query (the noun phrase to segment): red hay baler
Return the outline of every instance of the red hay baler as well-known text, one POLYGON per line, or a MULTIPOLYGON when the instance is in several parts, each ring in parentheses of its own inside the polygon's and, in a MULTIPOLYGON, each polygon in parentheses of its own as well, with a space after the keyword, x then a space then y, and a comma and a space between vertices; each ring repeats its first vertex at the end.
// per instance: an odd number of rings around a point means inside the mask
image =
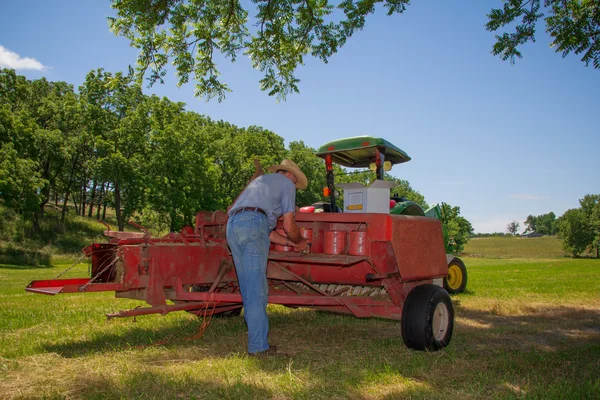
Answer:
MULTIPOLYGON (((311 253, 299 254, 284 246, 272 246, 268 261, 269 303, 294 307, 304 307, 362 317, 375 317, 400 320, 403 340, 409 348, 420 350, 438 350, 449 344, 453 332, 454 312, 450 295, 439 285, 448 272, 441 222, 430 217, 377 213, 322 212, 318 213, 296 213, 296 220, 302 234, 311 244, 311 253)), ((144 300, 149 306, 106 315, 110 317, 126 317, 177 311, 208 312, 216 314, 240 312, 242 301, 234 267, 225 236, 227 214, 221 211, 197 213, 195 227, 157 239, 146 233, 116 232, 108 230, 104 233, 112 239, 107 243, 95 243, 83 250, 91 260, 91 277, 33 281, 25 289, 30 292, 53 295, 60 293, 95 292, 115 291, 117 298, 144 300)))

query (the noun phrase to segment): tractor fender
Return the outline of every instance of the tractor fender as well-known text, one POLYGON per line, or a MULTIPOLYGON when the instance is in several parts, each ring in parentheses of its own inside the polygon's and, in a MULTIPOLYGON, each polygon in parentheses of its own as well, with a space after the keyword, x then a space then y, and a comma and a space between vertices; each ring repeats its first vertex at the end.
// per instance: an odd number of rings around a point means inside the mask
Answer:
POLYGON ((425 216, 425 212, 423 210, 420 205, 412 201, 408 201, 397 202, 394 207, 390 210, 390 214, 397 215, 406 215, 421 216, 425 216))

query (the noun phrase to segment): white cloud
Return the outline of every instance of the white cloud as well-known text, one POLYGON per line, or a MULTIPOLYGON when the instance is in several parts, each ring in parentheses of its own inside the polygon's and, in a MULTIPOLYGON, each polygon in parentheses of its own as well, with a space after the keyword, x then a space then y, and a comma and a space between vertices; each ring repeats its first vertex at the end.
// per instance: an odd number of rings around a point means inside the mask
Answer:
POLYGON ((48 68, 35 59, 27 57, 24 58, 17 54, 0 45, 0 67, 13 69, 18 70, 35 70, 42 71, 48 68))
POLYGON ((549 197, 545 196, 539 196, 527 194, 512 194, 511 193, 510 198, 522 200, 538 200, 549 199, 549 197))

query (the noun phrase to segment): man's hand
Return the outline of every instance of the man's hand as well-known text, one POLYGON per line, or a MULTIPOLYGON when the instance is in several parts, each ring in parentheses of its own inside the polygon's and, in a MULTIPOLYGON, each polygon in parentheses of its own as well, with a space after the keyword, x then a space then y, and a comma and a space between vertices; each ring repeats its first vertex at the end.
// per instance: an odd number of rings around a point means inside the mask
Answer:
POLYGON ((303 240, 299 243, 295 245, 295 247, 297 251, 303 254, 306 254, 310 252, 310 247, 308 243, 305 239, 301 239, 303 240))

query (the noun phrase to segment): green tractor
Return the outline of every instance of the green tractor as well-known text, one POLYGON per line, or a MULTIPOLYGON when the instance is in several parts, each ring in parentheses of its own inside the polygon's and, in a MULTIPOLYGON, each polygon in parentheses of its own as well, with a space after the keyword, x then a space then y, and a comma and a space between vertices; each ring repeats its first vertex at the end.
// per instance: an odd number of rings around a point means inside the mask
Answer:
MULTIPOLYGON (((389 192, 393 185, 392 181, 384 181, 384 172, 391 170, 393 165, 410 161, 410 157, 402 150, 384 139, 367 136, 359 136, 332 141, 320 147, 316 154, 325 160, 327 187, 324 194, 330 198, 328 202, 313 204, 309 210, 306 206, 302 211, 315 212, 387 212, 391 214, 416 216, 436 218, 444 222, 444 216, 439 204, 425 211, 418 203, 402 198, 392 198, 386 210, 381 208, 382 202, 377 197, 385 196, 390 197, 389 192), (333 163, 349 168, 368 168, 376 173, 376 180, 368 189, 359 183, 341 184, 335 184, 333 163), (337 201, 336 186, 344 189, 344 209, 340 208, 337 201), (374 208, 376 203, 378 208, 374 208)), ((461 259, 453 255, 452 245, 454 241, 449 236, 446 228, 442 222, 448 269, 448 275, 443 281, 444 288, 451 294, 461 293, 465 291, 467 282, 467 271, 465 265, 461 259)))

